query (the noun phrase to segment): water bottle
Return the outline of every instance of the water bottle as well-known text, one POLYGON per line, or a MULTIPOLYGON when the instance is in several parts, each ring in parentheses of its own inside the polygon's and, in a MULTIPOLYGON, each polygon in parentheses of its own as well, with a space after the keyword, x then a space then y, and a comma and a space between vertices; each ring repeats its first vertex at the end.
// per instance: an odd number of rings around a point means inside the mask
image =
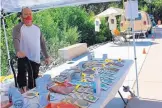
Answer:
POLYGON ((108 58, 107 54, 103 54, 103 60, 106 60, 108 58))
POLYGON ((88 59, 89 61, 93 60, 95 56, 94 57, 94 52, 90 52, 88 55, 88 59))
POLYGON ((45 93, 40 93, 39 96, 39 100, 40 106, 44 108, 46 106, 49 104, 49 98, 48 100, 49 94, 48 92, 45 93))
POLYGON ((91 61, 92 59, 91 53, 89 53, 88 56, 88 61, 91 61))
POLYGON ((47 87, 47 82, 42 78, 37 78, 36 81, 36 90, 40 93, 48 92, 47 87))
POLYGON ((100 79, 100 77, 97 70, 96 72, 93 79, 92 84, 93 91, 94 95, 99 96, 100 96, 101 90, 100 79))
POLYGON ((96 84, 95 77, 93 77, 92 84, 93 93, 96 94, 96 84))
POLYGON ((47 74, 45 74, 42 78, 44 79, 47 84, 52 82, 51 77, 51 75, 47 74))
POLYGON ((91 60, 94 60, 95 57, 94 52, 91 52, 91 60))
POLYGON ((42 77, 47 87, 48 90, 53 84, 51 77, 51 75, 47 74, 42 77))
POLYGON ((49 75, 45 75, 45 76, 41 78, 37 78, 36 81, 36 87, 39 94, 39 100, 40 106, 44 108, 46 106, 50 103, 49 102, 48 98, 49 92, 47 88, 47 83, 51 82, 51 77, 49 75))
POLYGON ((100 96, 101 90, 100 77, 98 73, 98 71, 96 71, 95 75, 96 87, 96 95, 99 96, 100 96))
POLYGON ((13 103, 13 108, 23 108, 24 106, 24 98, 20 92, 19 92, 17 88, 14 87, 10 87, 8 92, 9 94, 9 101, 13 103))

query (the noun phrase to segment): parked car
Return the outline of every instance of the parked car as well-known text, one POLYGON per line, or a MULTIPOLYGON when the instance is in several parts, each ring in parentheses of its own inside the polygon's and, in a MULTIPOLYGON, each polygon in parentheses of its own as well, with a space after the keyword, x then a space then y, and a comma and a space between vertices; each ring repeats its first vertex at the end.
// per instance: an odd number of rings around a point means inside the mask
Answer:
MULTIPOLYGON (((140 11, 138 14, 138 18, 135 19, 134 24, 134 29, 135 33, 141 33, 139 32, 144 33, 145 33, 147 38, 149 32, 150 33, 151 33, 152 23, 148 13, 144 12, 145 11, 140 11)), ((120 26, 120 30, 121 32, 125 32, 131 28, 131 24, 130 19, 126 19, 124 15, 122 15, 121 18, 120 26)))

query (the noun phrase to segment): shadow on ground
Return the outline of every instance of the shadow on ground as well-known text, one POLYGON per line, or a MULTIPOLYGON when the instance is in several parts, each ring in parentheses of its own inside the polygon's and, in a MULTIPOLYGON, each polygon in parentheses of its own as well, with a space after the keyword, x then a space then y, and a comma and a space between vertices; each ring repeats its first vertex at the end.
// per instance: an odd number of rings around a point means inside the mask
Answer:
POLYGON ((110 101, 106 106, 105 108, 124 108, 124 104, 121 98, 118 98, 116 97, 110 101))
MULTIPOLYGON (((162 101, 159 100, 145 99, 132 98, 131 101, 130 99, 126 107, 127 108, 162 108, 162 101)), ((122 100, 119 98, 115 98, 109 102, 105 108, 124 108, 124 104, 122 100)))
MULTIPOLYGON (((159 43, 148 41, 136 41, 136 46, 142 46, 140 47, 145 46, 149 46, 158 44, 159 43)), ((133 46, 133 42, 129 42, 131 43, 127 43, 120 45, 116 45, 112 43, 113 45, 110 46, 112 47, 125 47, 129 46, 132 47, 133 46)))
POLYGON ((76 61, 80 60, 80 59, 85 57, 88 56, 89 52, 88 52, 86 53, 85 53, 73 59, 72 60, 72 61, 76 61))
POLYGON ((140 108, 162 108, 162 101, 157 100, 145 99, 141 99, 140 102, 140 108))

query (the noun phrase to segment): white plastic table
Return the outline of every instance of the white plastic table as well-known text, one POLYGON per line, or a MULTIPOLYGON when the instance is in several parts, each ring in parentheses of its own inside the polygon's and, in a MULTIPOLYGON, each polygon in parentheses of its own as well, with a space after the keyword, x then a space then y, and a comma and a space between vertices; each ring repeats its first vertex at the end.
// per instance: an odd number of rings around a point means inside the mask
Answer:
MULTIPOLYGON (((119 72, 116 75, 117 78, 114 81, 114 82, 110 88, 106 91, 101 91, 101 94, 99 98, 96 102, 91 104, 89 107, 90 108, 104 108, 115 96, 119 89, 122 85, 125 79, 127 74, 128 74, 130 68, 133 63, 133 60, 124 60, 125 62, 124 61, 124 66, 120 68, 119 72)), ((58 67, 53 69, 50 71, 44 74, 51 74, 52 78, 53 77, 60 74, 61 72, 69 67, 74 66, 80 62, 81 61, 78 61, 73 64, 68 64, 66 63, 58 67)), ((58 102, 63 99, 64 99, 66 95, 56 94, 55 93, 56 100, 53 102, 58 102)), ((36 97, 34 98, 28 99, 30 103, 39 103, 38 101, 38 97, 36 97)), ((5 98, 7 97, 2 97, 2 101, 5 98)), ((29 92, 31 92, 30 90, 29 92)))
POLYGON ((102 91, 101 94, 100 98, 99 99, 96 103, 92 104, 91 104, 89 108, 103 108, 114 98, 117 93, 119 89, 122 85, 128 73, 130 68, 133 63, 133 61, 131 60, 126 60, 125 65, 124 63, 124 67, 120 68, 120 71, 116 74, 118 74, 116 79, 112 86, 111 87, 111 88, 106 91, 102 91))

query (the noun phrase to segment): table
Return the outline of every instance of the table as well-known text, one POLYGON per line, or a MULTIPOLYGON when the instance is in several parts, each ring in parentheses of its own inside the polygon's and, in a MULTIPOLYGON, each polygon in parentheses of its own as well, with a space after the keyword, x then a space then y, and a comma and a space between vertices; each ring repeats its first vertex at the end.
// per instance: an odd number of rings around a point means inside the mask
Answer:
MULTIPOLYGON (((118 72, 116 77, 117 77, 114 81, 113 86, 112 84, 111 88, 106 91, 102 91, 100 96, 98 100, 94 103, 93 103, 88 107, 91 108, 104 108, 115 96, 119 89, 122 85, 125 79, 127 74, 128 74, 130 68, 133 63, 133 60, 124 60, 125 62, 124 61, 124 66, 120 68, 119 72, 118 72)), ((52 77, 56 77, 54 76, 58 75, 64 70, 70 67, 74 66, 80 62, 80 61, 84 61, 82 60, 75 62, 72 64, 70 64, 66 63, 44 74, 51 74, 52 77)), ((66 97, 65 96, 65 95, 58 94, 54 94, 56 98, 56 100, 54 100, 54 102, 58 102, 66 97)), ((38 97, 33 97, 35 98, 28 99, 30 103, 38 103, 38 97)), ((4 99, 5 99, 5 97, 1 97, 4 99)), ((29 92, 33 92, 31 91, 33 90, 29 91, 29 92)), ((24 93, 23 95, 25 95, 24 93)))
POLYGON ((94 104, 91 104, 89 108, 104 108, 115 96, 119 89, 122 85, 125 79, 127 74, 128 74, 130 68, 133 63, 133 61, 131 60, 126 60, 125 66, 122 68, 121 69, 119 73, 118 74, 118 78, 116 78, 116 80, 114 84, 112 86, 108 91, 103 91, 101 92, 101 96, 98 101, 94 104))

